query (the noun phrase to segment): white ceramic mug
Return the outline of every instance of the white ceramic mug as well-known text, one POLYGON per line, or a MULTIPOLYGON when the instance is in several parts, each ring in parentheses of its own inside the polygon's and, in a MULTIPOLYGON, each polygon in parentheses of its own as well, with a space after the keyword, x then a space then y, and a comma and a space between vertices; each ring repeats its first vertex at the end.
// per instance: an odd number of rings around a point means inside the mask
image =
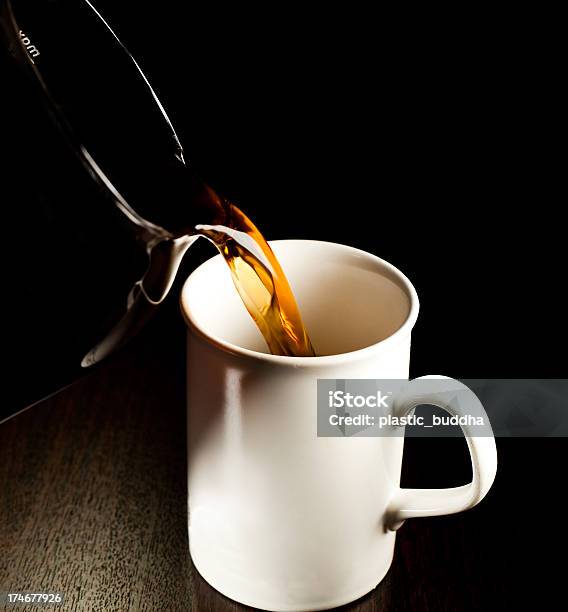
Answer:
MULTIPOLYGON (((329 609, 353 601, 373 589, 387 573, 393 555, 396 530, 406 518, 454 513, 473 507, 484 497, 495 478, 497 459, 494 437, 475 437, 464 427, 473 465, 473 481, 465 486, 447 489, 399 489, 404 437, 317 437, 317 378, 408 379, 411 331, 419 312, 416 291, 402 272, 375 256, 347 246, 317 241, 285 240, 271 243, 293 288, 308 331, 320 357, 298 358, 271 355, 233 286, 227 266, 218 255, 194 270, 183 288, 181 304, 188 326, 189 536, 191 558, 205 580, 224 595, 249 606, 276 611, 329 609)), ((438 405, 453 413, 457 411, 437 396, 410 398, 393 409, 402 414, 423 403, 438 405)))

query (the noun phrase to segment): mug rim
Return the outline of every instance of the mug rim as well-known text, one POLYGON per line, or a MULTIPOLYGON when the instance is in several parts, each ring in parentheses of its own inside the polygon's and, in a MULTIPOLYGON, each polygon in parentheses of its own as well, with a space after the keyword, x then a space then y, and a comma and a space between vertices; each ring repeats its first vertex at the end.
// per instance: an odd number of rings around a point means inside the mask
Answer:
POLYGON ((325 245, 366 257, 390 272, 401 284, 409 299, 410 305, 408 315, 402 324, 392 334, 377 342, 356 350, 330 355, 307 357, 276 355, 248 349, 229 342, 220 337, 210 333, 197 323, 191 313, 186 301, 185 296, 192 279, 197 271, 217 258, 221 258, 221 254, 216 254, 199 265, 188 277, 182 286, 179 303, 183 317, 189 329, 208 344, 227 353, 276 365, 305 368, 325 366, 349 362, 369 357, 374 354, 382 352, 395 345, 410 333, 417 319, 419 310, 419 302, 417 292, 408 278, 397 268, 382 258, 352 246, 334 242, 309 239, 280 239, 268 241, 269 245, 288 243, 299 243, 325 245))

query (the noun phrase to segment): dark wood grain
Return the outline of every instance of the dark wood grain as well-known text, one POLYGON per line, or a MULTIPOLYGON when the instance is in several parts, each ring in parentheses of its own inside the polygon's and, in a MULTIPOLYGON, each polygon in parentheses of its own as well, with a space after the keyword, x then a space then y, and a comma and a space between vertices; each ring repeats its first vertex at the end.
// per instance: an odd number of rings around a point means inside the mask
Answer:
MULTIPOLYGON (((0 427, 0 589, 65 591, 65 610, 121 611, 154 610, 228 611, 245 609, 218 594, 198 576, 189 559, 186 526, 186 458, 183 324, 176 318, 166 326, 160 323, 111 362, 78 383, 0 427)), ((509 512, 499 492, 499 481, 482 506, 462 515, 410 521, 400 529, 393 567, 378 589, 343 610, 363 612, 375 610, 464 610, 507 609, 511 557, 517 552, 505 552, 516 537, 514 523, 509 538, 503 539, 503 518, 509 512)))

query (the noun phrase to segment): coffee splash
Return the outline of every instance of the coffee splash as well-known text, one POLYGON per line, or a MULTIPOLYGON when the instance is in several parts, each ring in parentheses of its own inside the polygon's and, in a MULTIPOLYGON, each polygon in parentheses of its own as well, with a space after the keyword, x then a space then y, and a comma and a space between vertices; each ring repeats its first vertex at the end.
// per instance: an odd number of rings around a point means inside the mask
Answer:
POLYGON ((226 214, 226 225, 196 225, 196 231, 213 242, 229 266, 235 286, 243 302, 262 334, 271 352, 276 355, 297 356, 316 356, 303 322, 293 293, 286 277, 275 255, 263 236, 251 220, 240 209, 230 202, 223 201, 222 205, 226 214))

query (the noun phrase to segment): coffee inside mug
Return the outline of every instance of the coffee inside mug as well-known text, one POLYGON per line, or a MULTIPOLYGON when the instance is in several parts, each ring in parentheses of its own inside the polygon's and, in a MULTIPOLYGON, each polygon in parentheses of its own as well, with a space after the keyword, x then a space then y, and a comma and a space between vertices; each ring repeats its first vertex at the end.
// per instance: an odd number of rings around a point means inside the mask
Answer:
MULTIPOLYGON (((337 355, 369 347, 410 330, 417 316, 418 300, 415 291, 406 277, 390 264, 372 255, 351 247, 325 242, 302 240, 281 240, 270 243, 290 282, 302 315, 318 356, 337 355)), ((182 308, 191 327, 208 340, 229 350, 243 349, 260 353, 269 353, 267 346, 239 297, 231 280, 229 270, 219 255, 206 262, 193 272, 184 287, 182 298, 182 308)))

